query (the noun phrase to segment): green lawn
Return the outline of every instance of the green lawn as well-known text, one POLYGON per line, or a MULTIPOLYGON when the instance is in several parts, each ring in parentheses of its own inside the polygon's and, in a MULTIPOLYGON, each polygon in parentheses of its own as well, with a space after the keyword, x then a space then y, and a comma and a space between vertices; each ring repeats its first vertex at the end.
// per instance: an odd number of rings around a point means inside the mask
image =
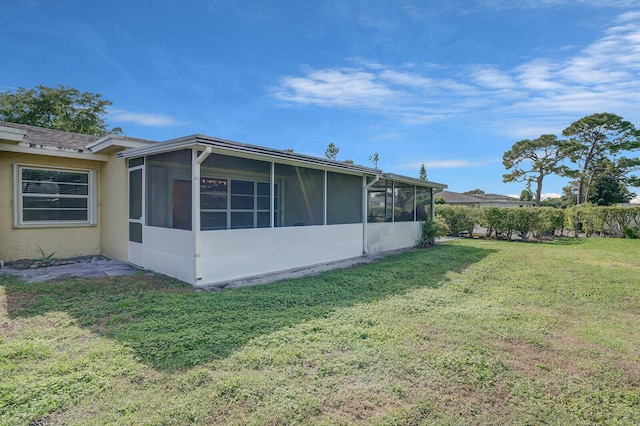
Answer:
POLYGON ((28 284, 0 275, 0 424, 380 424, 640 424, 640 242, 632 240, 604 239, 563 239, 548 243, 517 243, 465 240, 449 242, 438 247, 391 256, 379 262, 302 279, 213 293, 199 292, 179 282, 145 273, 127 277, 28 284))

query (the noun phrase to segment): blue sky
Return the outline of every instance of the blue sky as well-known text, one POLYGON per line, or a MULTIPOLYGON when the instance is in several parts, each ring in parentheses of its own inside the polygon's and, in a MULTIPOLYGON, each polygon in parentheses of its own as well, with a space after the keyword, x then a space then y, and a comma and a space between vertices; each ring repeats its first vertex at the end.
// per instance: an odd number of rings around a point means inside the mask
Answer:
MULTIPOLYGON (((5 0, 0 4, 0 50, 3 54, 0 78, 1 91, 61 84, 96 93, 113 102, 107 118, 110 125, 123 127, 126 135, 162 141, 195 133, 320 156, 331 141, 341 148, 337 158, 371 166, 369 156, 378 151, 382 170, 417 177, 421 162, 426 164, 429 179, 448 184, 451 190, 460 192, 478 187, 490 193, 519 194, 525 184, 502 184, 502 154, 519 140, 549 133, 558 135, 575 120, 592 113, 605 112, 617 113, 640 128, 640 6, 635 0, 451 0, 444 1, 362 0, 267 1, 227 0, 194 1, 178 0, 131 1, 5 0)), ((559 193, 568 180, 549 177, 542 192, 559 193)))

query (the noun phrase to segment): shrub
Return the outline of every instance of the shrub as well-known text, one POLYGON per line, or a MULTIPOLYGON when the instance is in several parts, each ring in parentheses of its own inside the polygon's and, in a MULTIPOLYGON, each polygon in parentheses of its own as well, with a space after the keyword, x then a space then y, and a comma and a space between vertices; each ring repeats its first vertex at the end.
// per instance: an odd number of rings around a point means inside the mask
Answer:
POLYGON ((435 213, 443 218, 447 225, 450 231, 450 235, 458 235, 462 232, 472 233, 475 225, 477 224, 478 220, 477 221, 478 210, 476 209, 465 206, 459 206, 444 204, 435 205, 435 213))
POLYGON ((440 216, 436 216, 435 220, 427 219, 421 223, 421 233, 420 238, 417 243, 421 247, 432 247, 435 243, 435 238, 447 235, 450 231, 445 220, 440 216))
POLYGON ((530 232, 532 232, 540 227, 541 219, 540 211, 538 208, 530 207, 525 207, 521 208, 510 208, 508 214, 508 221, 509 223, 508 228, 518 233, 523 241, 527 241, 530 232))
POLYGON ((625 229, 624 238, 637 239, 639 239, 640 237, 640 233, 634 228, 627 226, 629 227, 625 227, 625 229))

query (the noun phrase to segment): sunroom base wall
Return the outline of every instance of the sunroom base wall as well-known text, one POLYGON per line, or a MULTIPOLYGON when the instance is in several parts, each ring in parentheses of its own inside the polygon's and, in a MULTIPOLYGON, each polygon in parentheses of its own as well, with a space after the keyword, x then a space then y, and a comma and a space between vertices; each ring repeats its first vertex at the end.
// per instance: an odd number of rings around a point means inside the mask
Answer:
POLYGON ((362 256, 363 227, 362 223, 325 226, 310 226, 210 231, 200 232, 200 256, 196 259, 198 275, 197 285, 203 286, 227 281, 314 265, 362 256))
POLYGON ((415 246, 420 236, 421 222, 383 222, 379 223, 367 223, 367 253, 375 253, 396 250, 415 246))

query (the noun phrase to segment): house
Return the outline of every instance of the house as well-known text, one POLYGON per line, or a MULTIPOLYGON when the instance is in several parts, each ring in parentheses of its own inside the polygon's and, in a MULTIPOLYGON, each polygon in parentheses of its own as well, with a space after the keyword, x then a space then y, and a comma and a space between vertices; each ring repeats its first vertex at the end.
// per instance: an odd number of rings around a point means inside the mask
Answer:
POLYGON ((100 254, 174 277, 194 285, 199 286, 361 256, 367 253, 387 251, 416 245, 420 230, 420 221, 433 216, 433 193, 442 190, 446 185, 383 172, 373 168, 199 135, 159 142, 113 135, 102 138, 0 122, 0 179, 3 194, 13 194, 0 200, 0 259, 7 260, 41 256, 40 250, 61 257, 89 254, 100 254))
POLYGON ((446 204, 467 206, 472 207, 528 207, 532 206, 532 202, 525 201, 521 201, 517 198, 498 194, 467 194, 448 191, 443 191, 439 193, 437 198, 441 198, 445 200, 446 204))

